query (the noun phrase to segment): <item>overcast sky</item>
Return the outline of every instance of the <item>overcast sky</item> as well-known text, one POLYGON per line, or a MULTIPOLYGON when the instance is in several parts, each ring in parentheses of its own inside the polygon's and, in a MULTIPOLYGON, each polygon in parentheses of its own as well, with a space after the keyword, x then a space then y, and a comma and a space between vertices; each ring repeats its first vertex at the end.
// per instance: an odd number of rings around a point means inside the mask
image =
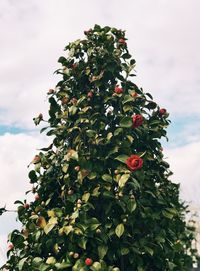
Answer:
MULTIPOLYGON (((181 197, 196 206, 200 206, 200 168, 199 164, 200 150, 200 105, 200 93, 199 89, 200 81, 200 56, 199 52, 200 44, 200 0, 128 0, 121 1, 113 0, 87 0, 83 1, 51 0, 0 0, 0 33, 1 37, 0 50, 0 166, 1 173, 0 184, 0 207, 6 203, 9 208, 13 208, 13 201, 19 198, 23 199, 25 191, 30 187, 27 176, 27 166, 35 154, 37 149, 47 145, 47 139, 39 134, 31 119, 41 112, 46 116, 48 106, 46 94, 47 90, 54 87, 59 78, 52 73, 58 68, 57 60, 59 56, 63 54, 63 49, 68 42, 84 37, 83 32, 96 24, 107 25, 126 30, 130 52, 135 58, 137 62, 137 77, 136 81, 140 87, 152 94, 156 102, 170 112, 171 126, 168 130, 169 143, 164 143, 164 153, 174 173, 173 180, 181 183, 181 197)), ((0 218, 0 252, 5 251, 7 234, 16 226, 14 214, 8 214, 0 218)), ((0 264, 4 261, 1 255, 0 264)))

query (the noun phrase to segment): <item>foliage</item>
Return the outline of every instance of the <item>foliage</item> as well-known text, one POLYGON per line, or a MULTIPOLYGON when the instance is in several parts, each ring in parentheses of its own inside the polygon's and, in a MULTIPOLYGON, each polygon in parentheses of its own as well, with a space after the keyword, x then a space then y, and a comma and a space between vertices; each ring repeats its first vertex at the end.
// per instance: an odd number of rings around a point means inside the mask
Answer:
MULTIPOLYGON (((52 136, 52 144, 38 153, 32 161, 34 168, 28 173, 35 195, 35 201, 28 204, 22 201, 15 201, 18 206, 18 218, 23 226, 22 231, 14 230, 9 236, 9 242, 13 245, 8 252, 8 260, 5 266, 11 271, 35 270, 46 271, 50 270, 95 271, 123 271, 188 270, 192 263, 192 255, 196 252, 190 248, 193 237, 193 229, 186 226, 185 217, 185 206, 179 201, 179 185, 168 180, 171 173, 168 163, 164 160, 160 139, 167 136, 165 128, 169 125, 168 113, 154 102, 152 96, 136 86, 129 78, 134 76, 135 61, 128 52, 126 41, 125 32, 114 28, 97 26, 85 32, 85 39, 69 43, 65 48, 69 56, 61 56, 58 61, 63 67, 55 72, 63 76, 55 88, 48 91, 50 107, 49 112, 48 126, 43 128, 41 132, 46 131, 47 136, 52 136)), ((34 119, 36 126, 44 119, 41 114, 34 119)))

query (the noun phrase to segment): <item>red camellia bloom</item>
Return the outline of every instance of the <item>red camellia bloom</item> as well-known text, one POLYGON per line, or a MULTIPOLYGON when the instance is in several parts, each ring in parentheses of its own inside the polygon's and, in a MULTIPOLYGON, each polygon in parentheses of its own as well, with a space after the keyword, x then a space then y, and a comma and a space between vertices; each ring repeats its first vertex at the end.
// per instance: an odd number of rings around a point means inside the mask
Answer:
POLYGON ((32 163, 35 164, 39 163, 41 160, 40 156, 39 155, 35 155, 34 159, 33 159, 32 163))
POLYGON ((36 201, 40 199, 40 196, 37 194, 35 194, 35 199, 36 201))
POLYGON ((92 98, 93 96, 93 92, 91 91, 90 90, 87 94, 88 99, 89 98, 92 98))
POLYGON ((161 115, 162 117, 162 115, 166 114, 167 110, 166 112, 166 109, 162 108, 159 110, 159 115, 161 115))
POLYGON ((85 30, 84 33, 86 35, 90 34, 92 31, 92 29, 88 29, 90 30, 85 30))
POLYGON ((136 128, 140 126, 141 124, 142 126, 143 120, 143 116, 139 114, 137 114, 132 117, 133 124, 133 128, 136 128))
POLYGON ((24 205, 23 205, 25 209, 28 209, 30 207, 28 203, 24 203, 24 205))
POLYGON ((14 246, 11 242, 8 246, 8 251, 13 249, 14 247, 14 246))
POLYGON ((125 39, 121 38, 117 41, 122 44, 126 44, 126 43, 125 39))
POLYGON ((48 95, 49 93, 49 95, 54 93, 56 91, 53 89, 49 89, 47 93, 48 95))
POLYGON ((119 94, 123 93, 123 88, 121 88, 117 85, 114 90, 115 92, 115 93, 119 94))
POLYGON ((75 69, 77 66, 76 62, 75 64, 74 62, 71 66, 72 69, 75 69))
POLYGON ((93 259, 87 258, 86 257, 85 264, 88 266, 92 265, 93 261, 91 260, 93 259))
POLYGON ((127 167, 132 171, 134 171, 141 168, 143 164, 143 160, 137 155, 131 155, 126 161, 127 167))

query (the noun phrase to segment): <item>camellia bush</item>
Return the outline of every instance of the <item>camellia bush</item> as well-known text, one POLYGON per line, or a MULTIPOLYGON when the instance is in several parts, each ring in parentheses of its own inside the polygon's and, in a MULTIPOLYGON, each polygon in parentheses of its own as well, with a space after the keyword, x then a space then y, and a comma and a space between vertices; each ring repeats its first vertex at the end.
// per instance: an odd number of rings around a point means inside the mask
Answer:
MULTIPOLYGON (((63 66, 55 72, 63 77, 54 88, 48 91, 50 107, 48 125, 40 130, 52 138, 52 144, 40 150, 35 156, 30 166, 29 178, 35 198, 34 202, 16 201, 18 208, 18 219, 22 224, 22 229, 13 231, 9 236, 8 259, 3 268, 12 271, 53 271, 57 270, 70 271, 161 271, 173 270, 177 271, 190 270, 196 252, 191 245, 194 238, 194 227, 188 227, 185 220, 186 208, 179 198, 179 185, 171 182, 169 178, 171 174, 168 163, 164 160, 160 139, 166 136, 166 128, 169 123, 167 110, 154 103, 151 94, 145 92, 134 83, 134 75, 135 61, 129 53, 124 31, 113 28, 96 26, 84 32, 85 38, 69 43, 65 48, 66 54, 57 61, 63 66)), ((43 121, 43 114, 33 119, 36 125, 43 121)), ((1 212, 5 211, 2 207, 1 212)))

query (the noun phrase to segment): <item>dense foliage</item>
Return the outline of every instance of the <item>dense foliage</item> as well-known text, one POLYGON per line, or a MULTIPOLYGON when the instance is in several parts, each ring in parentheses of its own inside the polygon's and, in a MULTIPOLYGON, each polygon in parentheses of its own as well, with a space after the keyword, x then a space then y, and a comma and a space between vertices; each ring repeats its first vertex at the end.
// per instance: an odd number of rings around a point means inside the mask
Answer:
MULTIPOLYGON (((191 244, 193 237, 193 229, 186 226, 185 217, 186 207, 179 201, 179 185, 171 182, 169 178, 171 174, 168 163, 164 160, 161 144, 159 139, 166 136, 166 128, 169 123, 167 111, 156 104, 150 94, 137 87, 131 78, 134 74, 135 61, 128 52, 125 32, 114 28, 97 26, 85 32, 85 39, 69 43, 66 47, 67 55, 60 57, 58 61, 63 67, 55 72, 62 75, 62 79, 55 88, 48 91, 50 105, 48 122, 49 126, 42 129, 48 136, 52 136, 52 144, 39 152, 33 159, 29 176, 35 195, 35 202, 18 201, 18 218, 23 226, 22 231, 14 230, 9 236, 8 260, 5 266, 12 271, 57 270, 88 271, 143 271, 188 270, 192 263, 192 253, 191 244)), ((44 119, 41 113, 34 121, 37 125, 44 119)))

